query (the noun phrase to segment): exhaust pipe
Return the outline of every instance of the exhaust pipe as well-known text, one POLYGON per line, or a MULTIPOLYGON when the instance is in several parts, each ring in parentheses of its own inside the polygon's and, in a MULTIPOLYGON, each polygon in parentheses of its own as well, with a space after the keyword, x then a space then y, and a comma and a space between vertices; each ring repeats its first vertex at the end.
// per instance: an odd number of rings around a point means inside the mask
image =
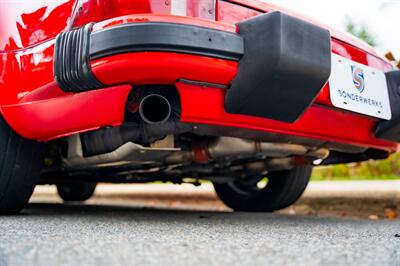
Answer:
POLYGON ((145 123, 150 124, 160 124, 164 123, 168 121, 171 115, 171 105, 167 98, 161 95, 157 94, 150 94, 145 97, 140 101, 139 108, 139 113, 141 118, 145 123))
POLYGON ((168 135, 189 132, 193 130, 193 126, 186 124, 180 123, 179 118, 180 108, 172 98, 172 101, 159 94, 149 94, 139 102, 139 114, 141 121, 137 123, 132 122, 118 127, 109 127, 81 134, 81 139, 84 156, 93 156, 111 152, 128 142, 132 142, 142 144, 147 144, 163 138, 168 135))

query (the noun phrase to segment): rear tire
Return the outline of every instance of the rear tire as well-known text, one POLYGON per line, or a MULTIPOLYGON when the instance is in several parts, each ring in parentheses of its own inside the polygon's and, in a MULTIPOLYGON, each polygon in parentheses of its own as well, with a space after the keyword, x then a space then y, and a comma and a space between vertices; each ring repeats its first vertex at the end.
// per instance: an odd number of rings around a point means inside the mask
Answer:
POLYGON ((42 167, 45 149, 45 145, 22 137, 15 133, 8 125, 2 117, 0 117, 0 215, 9 215, 18 213, 26 206, 31 196, 39 178, 42 167))
POLYGON ((65 183, 61 184, 57 184, 57 190, 59 195, 65 202, 74 201, 85 201, 92 197, 94 193, 97 184, 95 183, 65 183))
POLYGON ((229 207, 237 211, 270 212, 285 208, 291 205, 297 201, 303 193, 311 177, 312 167, 311 165, 305 165, 303 166, 298 166, 290 170, 284 171, 271 172, 267 174, 268 181, 265 187, 261 188, 256 187, 258 182, 251 184, 247 184, 243 182, 236 181, 229 183, 214 183, 214 188, 219 198, 229 207))

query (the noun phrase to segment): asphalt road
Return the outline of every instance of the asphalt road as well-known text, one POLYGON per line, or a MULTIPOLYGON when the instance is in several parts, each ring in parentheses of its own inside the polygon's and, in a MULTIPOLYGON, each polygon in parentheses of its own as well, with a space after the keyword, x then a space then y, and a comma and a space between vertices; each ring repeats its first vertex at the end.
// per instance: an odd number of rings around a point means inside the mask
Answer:
POLYGON ((103 265, 253 265, 400 265, 400 236, 400 225, 399 220, 389 221, 384 220, 372 221, 365 219, 311 216, 282 214, 238 213, 212 208, 212 211, 192 210, 176 205, 158 208, 157 204, 152 203, 150 208, 127 204, 122 205, 112 199, 102 198, 87 205, 61 205, 56 198, 36 198, 22 215, 11 217, 0 217, 0 265, 53 265, 57 264, 70 265, 84 264, 103 265))

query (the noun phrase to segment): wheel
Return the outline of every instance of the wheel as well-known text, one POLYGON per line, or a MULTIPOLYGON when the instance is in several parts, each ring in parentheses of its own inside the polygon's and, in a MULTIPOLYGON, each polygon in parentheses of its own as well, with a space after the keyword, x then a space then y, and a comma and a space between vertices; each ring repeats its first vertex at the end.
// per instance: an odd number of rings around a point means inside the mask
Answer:
POLYGON ((0 117, 0 215, 9 215, 18 213, 26 206, 31 196, 39 178, 42 167, 45 148, 44 144, 23 138, 17 134, 10 128, 2 117, 0 117))
POLYGON ((294 203, 303 193, 311 177, 312 167, 311 165, 305 165, 303 166, 298 166, 290 170, 284 171, 280 171, 268 173, 267 178, 268 180, 265 186, 260 188, 258 185, 264 177, 256 179, 252 182, 236 181, 228 183, 214 183, 215 190, 219 198, 229 207, 235 210, 240 211, 265 212, 270 212, 282 209, 287 207, 294 203))
POLYGON ((97 184, 95 183, 65 183, 61 184, 57 184, 57 190, 59 195, 65 202, 72 201, 85 201, 92 197, 94 193, 97 184))

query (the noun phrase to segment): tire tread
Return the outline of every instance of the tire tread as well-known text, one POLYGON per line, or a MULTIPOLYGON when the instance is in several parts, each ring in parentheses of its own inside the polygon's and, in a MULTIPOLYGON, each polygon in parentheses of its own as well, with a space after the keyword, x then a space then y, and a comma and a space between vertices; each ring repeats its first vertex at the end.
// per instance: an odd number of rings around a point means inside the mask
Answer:
POLYGON ((312 165, 305 165, 303 166, 297 166, 291 170, 285 171, 273 172, 268 176, 269 180, 266 187, 256 193, 246 195, 239 193, 228 184, 222 184, 214 183, 215 190, 219 198, 229 207, 235 210, 240 211, 267 212, 271 212, 285 208, 291 205, 297 201, 303 193, 306 188, 311 176, 312 169, 312 165))
POLYGON ((44 145, 34 141, 25 139, 13 132, 11 128, 6 123, 3 118, 0 118, 0 215, 15 214, 25 207, 28 202, 39 177, 44 151, 44 145))

